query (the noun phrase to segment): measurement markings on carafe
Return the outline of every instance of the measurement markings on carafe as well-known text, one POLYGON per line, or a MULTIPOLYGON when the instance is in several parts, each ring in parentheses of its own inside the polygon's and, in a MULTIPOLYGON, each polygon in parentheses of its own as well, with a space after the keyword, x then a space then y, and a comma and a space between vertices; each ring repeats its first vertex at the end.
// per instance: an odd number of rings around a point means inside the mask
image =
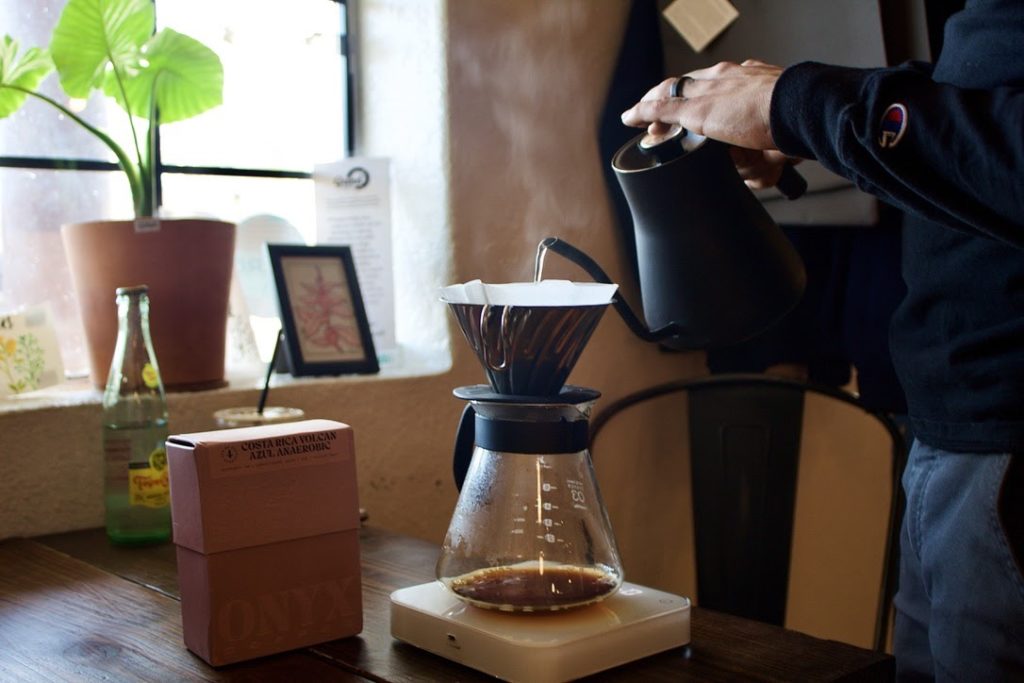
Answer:
POLYGON ((543 480, 543 473, 554 468, 540 457, 536 463, 537 496, 536 505, 536 522, 539 528, 535 537, 547 543, 560 543, 564 540, 556 535, 557 530, 562 526, 562 522, 553 518, 552 513, 557 513, 559 506, 545 499, 545 495, 552 496, 558 496, 559 487, 552 483, 543 480))
MULTIPOLYGON (((511 530, 511 535, 525 535, 525 530, 523 527, 527 521, 526 516, 516 516, 511 519, 514 526, 511 530)), ((524 504, 522 508, 524 514, 528 512, 529 506, 524 504)))
POLYGON ((562 526, 562 522, 556 521, 549 517, 542 517, 541 522, 544 533, 536 535, 536 537, 549 543, 561 542, 563 540, 556 536, 554 532, 560 527, 562 526))
POLYGON ((576 480, 567 480, 567 484, 573 504, 573 508, 581 510, 587 510, 586 500, 583 488, 583 482, 576 480))

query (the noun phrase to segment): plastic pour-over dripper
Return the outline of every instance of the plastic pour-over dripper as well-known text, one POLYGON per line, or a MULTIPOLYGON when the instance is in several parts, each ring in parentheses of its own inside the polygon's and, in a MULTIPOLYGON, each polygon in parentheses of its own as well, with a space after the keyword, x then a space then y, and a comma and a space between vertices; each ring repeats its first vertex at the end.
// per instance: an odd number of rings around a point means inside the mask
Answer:
POLYGON ((571 282, 558 280, 542 280, 529 283, 485 284, 478 281, 446 287, 442 291, 442 300, 448 303, 463 333, 484 369, 491 388, 498 394, 526 396, 551 396, 559 393, 613 297, 618 286, 612 284, 571 282))

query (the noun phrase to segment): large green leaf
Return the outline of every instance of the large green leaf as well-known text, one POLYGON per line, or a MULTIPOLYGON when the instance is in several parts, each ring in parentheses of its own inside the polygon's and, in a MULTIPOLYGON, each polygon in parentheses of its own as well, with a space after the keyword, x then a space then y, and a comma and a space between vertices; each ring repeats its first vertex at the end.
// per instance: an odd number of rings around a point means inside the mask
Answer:
POLYGON ((30 48, 19 56, 19 44, 9 36, 5 36, 0 47, 0 118, 6 117, 18 110, 29 95, 18 87, 28 91, 35 91, 44 78, 53 70, 53 64, 47 51, 40 48, 30 48))
POLYGON ((92 89, 102 87, 108 76, 108 63, 123 75, 137 70, 140 48, 152 35, 155 24, 154 10, 152 0, 68 0, 52 34, 50 50, 64 90, 70 97, 86 99, 92 89))
POLYGON ((160 123, 169 123, 189 118, 222 104, 223 70, 220 59, 212 50, 193 38, 169 29, 163 29, 143 47, 141 67, 124 82, 129 106, 125 106, 116 83, 109 76, 104 90, 135 116, 149 118, 150 94, 154 88, 160 123))

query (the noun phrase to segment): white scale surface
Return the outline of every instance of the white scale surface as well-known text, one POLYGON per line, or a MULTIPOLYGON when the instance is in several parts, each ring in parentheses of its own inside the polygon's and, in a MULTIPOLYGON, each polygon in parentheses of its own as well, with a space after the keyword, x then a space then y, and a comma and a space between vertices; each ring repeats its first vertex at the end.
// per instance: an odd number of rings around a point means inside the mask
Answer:
POLYGON ((391 595, 391 633, 393 637, 443 657, 511 682, 558 683, 588 675, 690 643, 690 599, 626 582, 614 595, 595 605, 559 612, 526 614, 481 609, 465 604, 437 581, 394 591, 391 595))

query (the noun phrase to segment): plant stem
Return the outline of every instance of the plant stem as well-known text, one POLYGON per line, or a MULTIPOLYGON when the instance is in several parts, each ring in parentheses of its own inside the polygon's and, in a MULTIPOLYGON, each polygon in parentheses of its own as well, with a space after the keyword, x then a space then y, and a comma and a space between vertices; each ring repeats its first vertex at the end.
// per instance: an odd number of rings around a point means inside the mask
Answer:
POLYGON ((143 202, 145 194, 138 168, 132 162, 123 150, 110 136, 93 126, 63 105, 47 96, 15 85, 1 86, 9 87, 37 98, 53 106, 101 140, 114 154, 118 161, 119 165, 125 173, 129 182, 135 207, 138 215, 138 209, 143 202))
MULTIPOLYGON (((121 72, 118 68, 118 64, 113 55, 108 51, 107 56, 108 64, 112 68, 121 96, 124 109, 127 115, 138 162, 140 188, 142 192, 141 198, 133 196, 136 216, 153 216, 153 200, 151 192, 152 187, 147 188, 147 176, 151 171, 144 160, 142 151, 139 144, 134 118, 131 111, 121 72)), ((149 119, 147 138, 152 133, 153 119, 149 119)))
POLYGON ((150 94, 149 109, 149 124, 147 132, 146 147, 147 158, 143 164, 142 182, 148 182, 147 193, 149 215, 155 215, 155 211, 159 202, 157 195, 157 178, 154 167, 156 163, 157 154, 156 149, 156 124, 158 114, 156 94, 156 87, 161 75, 159 71, 153 80, 150 94))

